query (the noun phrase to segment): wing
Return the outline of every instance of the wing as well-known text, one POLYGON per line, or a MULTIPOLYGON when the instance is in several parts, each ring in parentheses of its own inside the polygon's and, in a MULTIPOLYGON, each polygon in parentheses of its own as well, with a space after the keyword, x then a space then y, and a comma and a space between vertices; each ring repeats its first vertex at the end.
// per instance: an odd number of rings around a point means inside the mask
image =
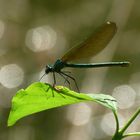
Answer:
POLYGON ((110 41, 113 37, 116 32, 117 28, 115 23, 113 22, 107 22, 101 26, 93 35, 84 42, 81 44, 77 46, 70 49, 61 59, 61 60, 65 62, 70 61, 82 59, 87 58, 93 57, 95 55, 105 48, 110 41))

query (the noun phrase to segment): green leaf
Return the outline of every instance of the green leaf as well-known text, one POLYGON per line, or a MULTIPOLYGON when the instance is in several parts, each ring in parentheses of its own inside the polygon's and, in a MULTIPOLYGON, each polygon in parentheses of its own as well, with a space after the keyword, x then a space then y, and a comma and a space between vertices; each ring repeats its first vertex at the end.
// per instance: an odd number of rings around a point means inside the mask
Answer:
POLYGON ((116 111, 117 109, 117 105, 116 100, 112 97, 108 95, 100 94, 87 94, 79 93, 72 91, 65 87, 61 86, 56 86, 55 89, 50 85, 45 83, 37 82, 32 84, 24 90, 24 89, 19 90, 13 98, 12 101, 12 105, 10 113, 8 120, 8 126, 11 126, 15 124, 17 122, 16 121, 25 116, 35 113, 45 110, 53 108, 71 104, 87 101, 93 101, 105 106, 113 111, 116 111))

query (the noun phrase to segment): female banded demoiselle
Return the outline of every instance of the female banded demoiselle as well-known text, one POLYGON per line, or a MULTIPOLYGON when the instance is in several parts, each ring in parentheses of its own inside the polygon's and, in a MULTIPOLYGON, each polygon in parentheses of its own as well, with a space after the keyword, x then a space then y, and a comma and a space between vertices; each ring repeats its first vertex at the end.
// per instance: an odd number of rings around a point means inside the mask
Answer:
POLYGON ((57 73, 61 75, 70 86, 70 83, 68 79, 68 78, 72 79, 74 81, 77 88, 78 90, 78 87, 75 78, 74 78, 67 73, 61 70, 66 67, 79 68, 91 68, 104 67, 121 66, 125 67, 129 65, 129 62, 125 61, 117 62, 112 62, 94 63, 89 63, 87 64, 83 63, 79 64, 75 63, 70 63, 70 61, 78 60, 80 59, 93 57, 94 56, 106 47, 115 34, 117 30, 116 24, 113 22, 107 22, 100 27, 99 27, 97 31, 86 40, 84 42, 77 46, 72 48, 60 59, 56 60, 56 62, 52 65, 47 65, 46 67, 45 74, 47 74, 51 72, 53 73, 54 81, 53 87, 56 83, 55 73, 57 73))

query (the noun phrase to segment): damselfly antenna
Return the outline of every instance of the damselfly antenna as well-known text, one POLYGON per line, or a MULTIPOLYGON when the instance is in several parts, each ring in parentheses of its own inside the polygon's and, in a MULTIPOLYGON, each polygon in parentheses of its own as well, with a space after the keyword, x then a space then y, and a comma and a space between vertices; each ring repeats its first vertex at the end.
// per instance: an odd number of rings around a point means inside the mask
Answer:
POLYGON ((40 82, 46 74, 47 73, 44 73, 39 80, 40 82))

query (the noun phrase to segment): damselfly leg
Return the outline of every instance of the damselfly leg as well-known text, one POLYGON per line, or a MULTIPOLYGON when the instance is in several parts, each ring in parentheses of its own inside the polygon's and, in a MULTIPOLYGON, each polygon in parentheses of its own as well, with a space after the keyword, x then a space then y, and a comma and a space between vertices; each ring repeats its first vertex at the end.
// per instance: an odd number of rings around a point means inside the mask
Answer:
POLYGON ((68 77, 65 77, 63 74, 59 73, 58 74, 60 75, 65 79, 64 84, 67 82, 68 84, 70 89, 71 89, 70 82, 68 79, 68 77))
POLYGON ((68 77, 74 81, 76 87, 78 92, 80 92, 80 90, 79 89, 76 81, 75 78, 74 78, 71 76, 63 72, 59 72, 62 74, 68 77))

